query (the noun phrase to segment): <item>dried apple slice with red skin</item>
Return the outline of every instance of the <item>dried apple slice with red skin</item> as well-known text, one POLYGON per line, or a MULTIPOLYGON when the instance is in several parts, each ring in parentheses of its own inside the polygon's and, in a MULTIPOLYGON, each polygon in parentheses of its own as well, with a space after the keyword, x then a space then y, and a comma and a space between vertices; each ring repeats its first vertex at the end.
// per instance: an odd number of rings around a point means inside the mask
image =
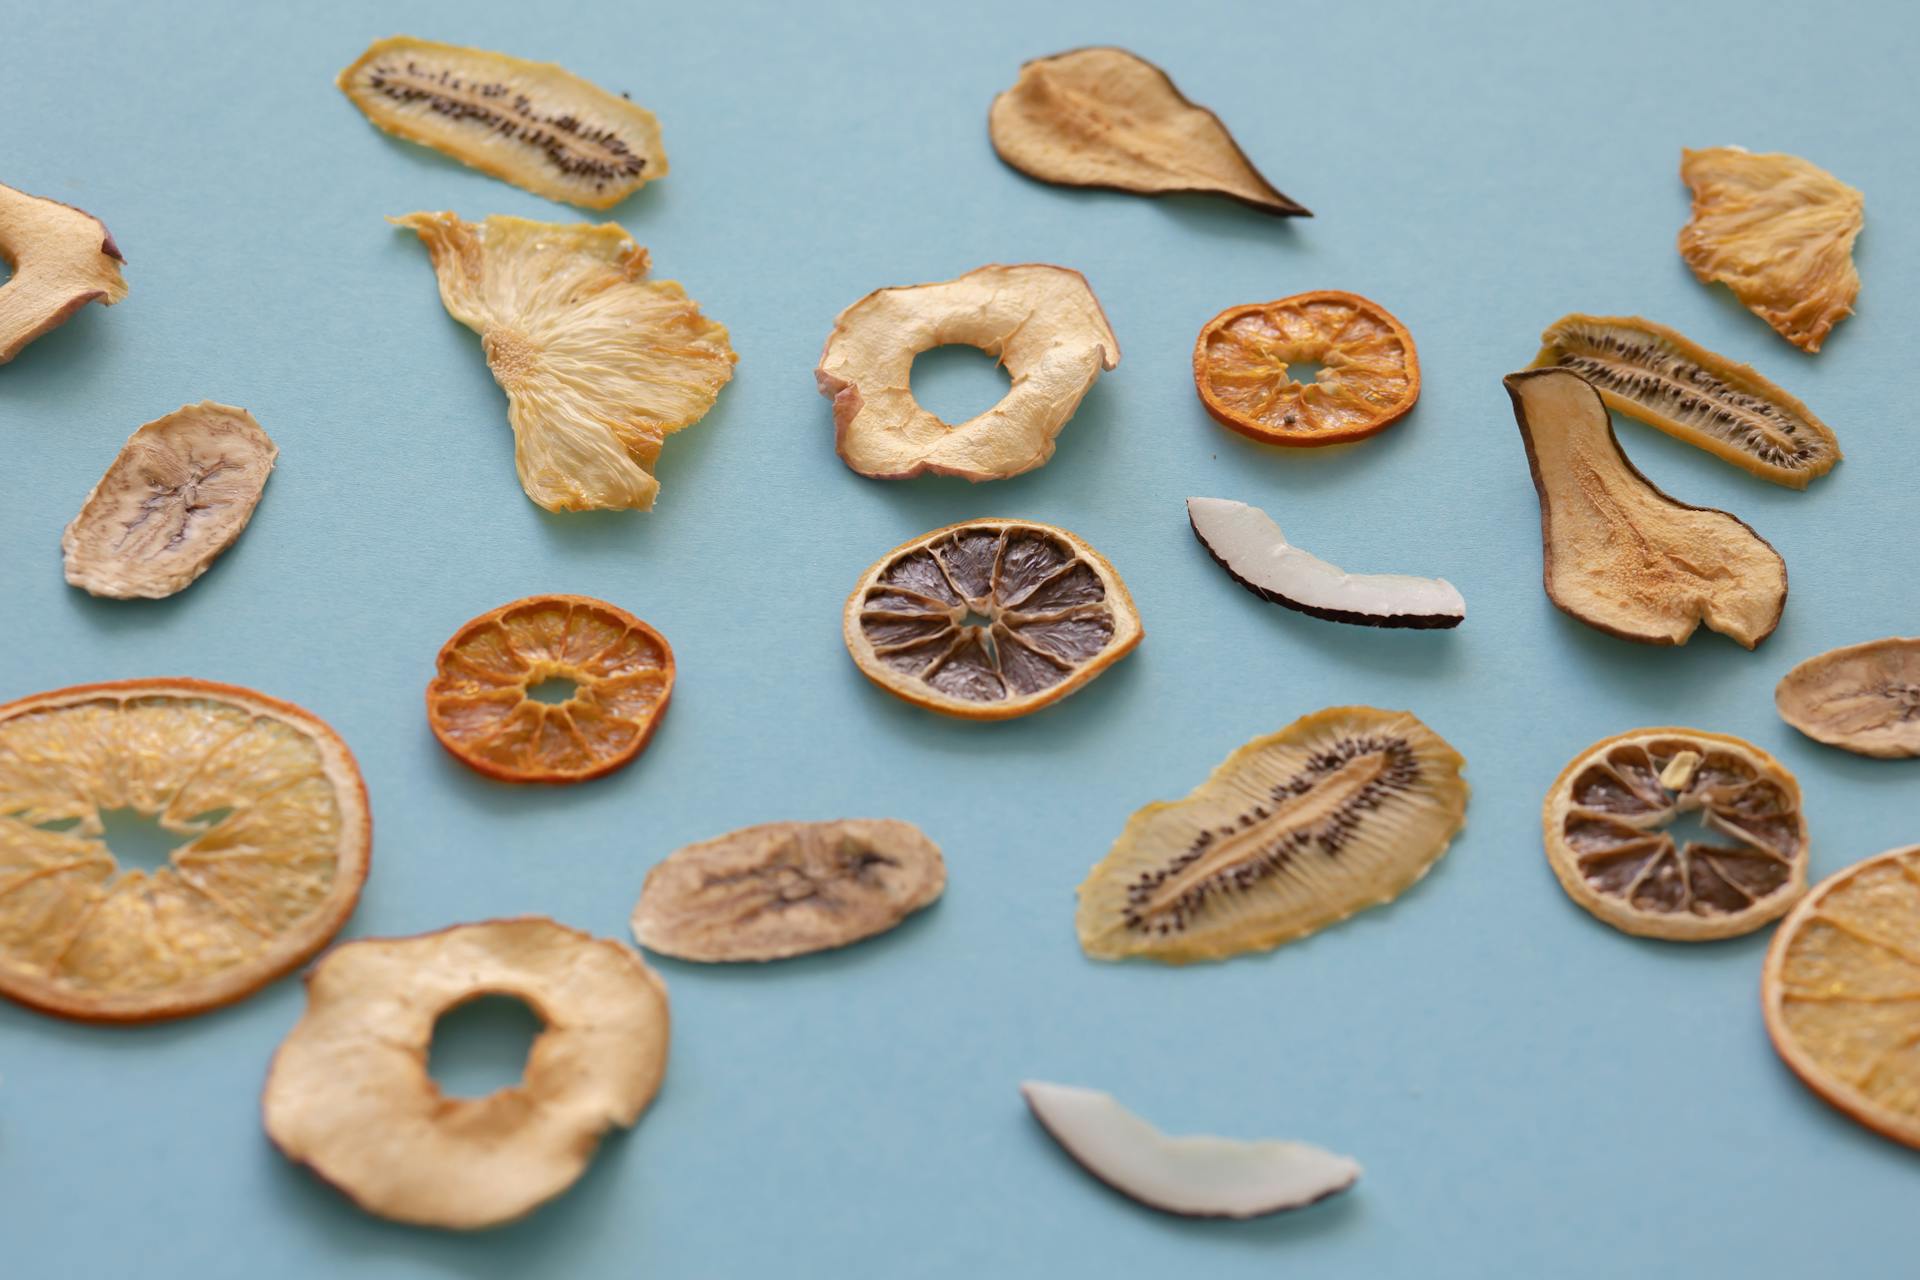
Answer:
POLYGON ((1920 638, 1893 637, 1839 648, 1814 656, 1795 666, 1776 687, 1776 706, 1783 720, 1810 738, 1860 755, 1883 758, 1920 757, 1920 638))
POLYGON ((90 214, 61 202, 34 196, 0 184, 0 256, 12 269, 12 275, 0 284, 0 365, 11 361, 30 341, 59 326, 90 301, 110 306, 125 298, 128 289, 120 270, 125 258, 102 223, 90 214))

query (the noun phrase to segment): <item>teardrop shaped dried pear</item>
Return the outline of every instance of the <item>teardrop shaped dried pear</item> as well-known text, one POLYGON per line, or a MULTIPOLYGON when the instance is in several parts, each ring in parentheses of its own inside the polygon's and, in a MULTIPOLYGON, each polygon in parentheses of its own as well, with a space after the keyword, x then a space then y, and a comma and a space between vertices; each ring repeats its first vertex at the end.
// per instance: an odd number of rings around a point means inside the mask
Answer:
POLYGON ((404 36, 377 41, 338 77, 337 85, 381 130, 433 148, 461 162, 547 198, 596 209, 607 209, 669 169, 657 122, 652 113, 553 64, 404 36))
POLYGON ((0 280, 0 365, 9 362, 26 344, 62 324, 90 301, 110 306, 125 298, 128 288, 121 274, 122 255, 104 225, 90 214, 54 200, 34 196, 0 184, 0 259, 13 269, 10 276, 0 280))
POLYGON ((1895 637, 1839 648, 1812 657, 1794 667, 1776 688, 1776 706, 1784 721, 1812 739, 1861 755, 1885 758, 1920 757, 1920 639, 1895 637))
POLYGON ((1151 195, 1190 192, 1222 195, 1276 216, 1311 216, 1311 212, 1279 191, 1257 171, 1215 113, 1190 102, 1159 67, 1121 48, 1097 47, 1070 51, 1024 63, 1015 85, 994 98, 989 117, 990 137, 997 154, 1011 166, 1041 181, 1151 195))
POLYGON ((1860 284, 1850 251, 1863 223, 1862 193, 1801 158, 1783 153, 1757 154, 1732 146, 1683 151, 1681 176, 1692 191, 1692 216, 1679 235, 1678 250, 1699 280, 1726 283, 1743 304, 1801 350, 1817 353, 1832 327, 1850 313, 1860 284))
POLYGON ((1634 468, 1619 447, 1600 393, 1580 376, 1563 369, 1538 369, 1509 375, 1506 380, 1541 504, 1545 590, 1555 606, 1590 626, 1627 640, 1660 645, 1684 644, 1701 622, 1752 650, 1779 622, 1787 594, 1787 571, 1779 555, 1745 523, 1725 512, 1681 504, 1658 489, 1634 468))
POLYGON ((1771 482, 1799 489, 1831 469, 1842 456, 1834 432, 1801 402, 1749 367, 1704 349, 1668 327, 1637 317, 1599 317, 1576 314, 1561 318, 1544 332, 1534 368, 1558 367, 1579 374, 1593 385, 1608 407, 1709 452, 1771 482))
POLYGON ((1460 775, 1466 761, 1411 713, 1339 706, 1315 713, 1235 751, 1202 785, 1180 801, 1151 804, 1136 812, 1111 850, 1080 887, 1076 929, 1086 954, 1103 960, 1143 956, 1174 963, 1216 959, 1277 946, 1398 896, 1433 867, 1462 826, 1470 788, 1460 775))

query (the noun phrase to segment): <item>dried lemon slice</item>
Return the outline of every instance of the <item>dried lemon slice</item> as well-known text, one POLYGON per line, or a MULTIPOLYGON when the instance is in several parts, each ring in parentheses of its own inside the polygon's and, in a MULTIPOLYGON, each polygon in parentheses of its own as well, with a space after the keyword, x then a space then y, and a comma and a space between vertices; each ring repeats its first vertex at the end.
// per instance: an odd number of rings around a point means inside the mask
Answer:
POLYGON ((1358 440, 1381 431, 1407 413, 1416 402, 1421 384, 1417 356, 1410 334, 1389 312, 1367 299, 1342 291, 1317 291, 1270 302, 1244 305, 1224 310, 1201 330, 1193 355, 1195 387, 1208 413, 1228 428, 1258 441, 1289 446, 1322 446, 1358 440), (1311 381, 1303 382, 1290 375, 1289 365, 1316 362, 1322 367, 1311 381))
POLYGON ((668 703, 676 669, 668 642, 649 625, 609 603, 580 595, 542 595, 511 602, 468 621, 442 647, 426 697, 430 725, 440 744, 469 767, 501 781, 565 783, 595 779, 626 765, 644 748, 668 703), (528 696, 531 688, 554 678, 576 686, 565 702, 547 704, 528 696))
POLYGON ((64 323, 80 308, 96 300, 109 307, 123 299, 129 291, 120 270, 125 260, 104 225, 95 217, 71 206, 0 185, 0 259, 12 268, 11 276, 0 280, 0 365, 8 362, 29 342, 64 323))
POLYGON ((59 1016, 98 1021, 145 1021, 193 1014, 238 1000, 301 963, 327 942, 351 914, 367 872, 372 834, 364 782, 347 747, 325 723, 304 710, 242 688, 187 679, 148 679, 79 686, 29 697, 0 708, 0 995, 59 1016), (169 865, 156 871, 122 870, 101 840, 101 812, 122 807, 151 817, 182 840, 169 865))
POLYGON ((1886 758, 1920 757, 1920 638, 1893 637, 1835 649, 1808 659, 1795 666, 1776 687, 1776 707, 1784 720, 1809 738, 1862 755, 1886 758))
POLYGON ((1075 534, 1036 521, 981 519, 941 528, 896 547, 872 566, 850 596, 843 614, 843 637, 856 664, 871 681, 904 700, 948 715, 977 720, 1008 719, 1040 710, 1080 688, 1138 645, 1143 633, 1138 615, 1117 570, 1075 534))
POLYGON ((1808 837, 1796 779, 1768 753, 1737 737, 1685 728, 1647 728, 1616 735, 1593 745, 1567 765, 1548 792, 1543 809, 1544 840, 1549 863, 1565 891, 1581 906, 1611 926, 1636 935, 1683 941, 1719 939, 1746 933, 1783 914, 1805 890, 1808 837), (1698 812, 1707 828, 1726 837, 1728 844, 1677 844, 1664 827, 1689 812, 1698 812))
POLYGON ((1767 1032, 1780 1056, 1810 1089, 1858 1122, 1895 1141, 1920 1148, 1920 845, 1880 853, 1830 876, 1807 894, 1774 934, 1763 970, 1762 999, 1767 1032))
POLYGON ((649 509, 659 489, 652 472, 665 435, 697 422, 712 407, 736 360, 725 327, 705 318, 677 282, 645 280, 649 257, 618 224, 551 224, 495 215, 473 224, 450 213, 417 213, 391 220, 417 232, 430 253, 445 308, 481 336, 488 365, 508 398, 518 475, 529 498, 548 510, 649 509))

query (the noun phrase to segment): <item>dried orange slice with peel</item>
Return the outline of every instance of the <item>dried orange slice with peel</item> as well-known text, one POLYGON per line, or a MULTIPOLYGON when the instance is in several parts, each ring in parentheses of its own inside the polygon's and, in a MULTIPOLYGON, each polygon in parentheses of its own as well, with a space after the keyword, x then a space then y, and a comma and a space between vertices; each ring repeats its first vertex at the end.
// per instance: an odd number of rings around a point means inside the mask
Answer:
POLYGON ((1196 389, 1208 413, 1220 423, 1247 437, 1271 444, 1311 447, 1356 441, 1383 430, 1414 407, 1421 386, 1415 343, 1404 326, 1381 306, 1357 295, 1329 290, 1230 308, 1204 326, 1196 343, 1193 360, 1196 389), (1288 369, 1305 361, 1322 366, 1314 379, 1301 382, 1288 369))
POLYGON ((48 1013, 86 1021, 137 1022, 184 1016, 237 1001, 303 962, 331 939, 352 912, 368 871, 372 823, 363 779, 346 745, 324 722, 302 709, 242 688, 181 677, 90 684, 39 694, 0 707, 0 995, 48 1013), (152 872, 121 868, 100 836, 102 811, 134 809, 182 838, 168 865, 152 872))
POLYGON ((843 617, 843 636, 856 665, 874 683, 908 702, 950 715, 973 720, 1001 720, 1034 712, 1078 690, 1137 645, 1143 633, 1137 611, 1118 572, 1098 552, 1071 532, 1033 521, 985 518, 941 528, 894 548, 869 569, 848 600, 843 617))
POLYGON ((567 783, 598 778, 627 764, 644 748, 669 700, 676 670, 670 646, 654 628, 618 607, 583 595, 540 595, 505 604, 469 621, 442 647, 426 697, 433 734, 450 753, 474 770, 501 781, 567 783), (556 677, 576 686, 567 700, 549 705, 528 695, 533 687, 556 677))

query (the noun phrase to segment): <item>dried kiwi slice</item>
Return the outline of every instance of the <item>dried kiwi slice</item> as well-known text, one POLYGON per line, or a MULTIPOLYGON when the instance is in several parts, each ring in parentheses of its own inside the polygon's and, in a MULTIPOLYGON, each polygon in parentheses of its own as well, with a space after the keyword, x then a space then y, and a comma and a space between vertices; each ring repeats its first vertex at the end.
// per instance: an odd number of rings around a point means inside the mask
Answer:
POLYGON ((1143 956, 1179 964, 1272 948, 1396 897, 1430 870, 1463 825, 1469 789, 1460 774, 1465 762, 1455 750, 1410 713, 1340 706, 1318 712, 1236 750, 1200 787, 1178 802, 1152 804, 1135 813, 1109 853, 1080 887, 1076 929, 1086 954, 1103 960, 1143 956))
POLYGON ((1558 367, 1579 374, 1594 386, 1607 406, 1716 455, 1756 475, 1787 487, 1804 488, 1813 477, 1825 474, 1842 457, 1834 432, 1801 402, 1750 368, 1698 346, 1670 328, 1638 317, 1599 317, 1576 314, 1563 317, 1545 331, 1533 367, 1558 367))

